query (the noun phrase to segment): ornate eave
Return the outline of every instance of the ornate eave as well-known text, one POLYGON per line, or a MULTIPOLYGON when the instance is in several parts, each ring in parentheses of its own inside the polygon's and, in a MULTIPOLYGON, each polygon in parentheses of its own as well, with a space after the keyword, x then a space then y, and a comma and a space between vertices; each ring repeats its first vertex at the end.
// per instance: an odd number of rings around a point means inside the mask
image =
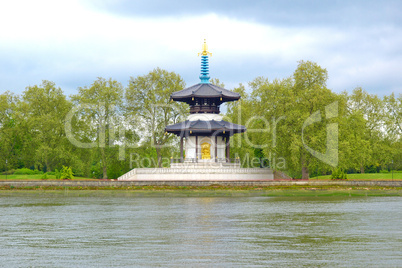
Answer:
POLYGON ((200 83, 184 89, 180 91, 175 92, 171 94, 171 100, 185 102, 189 104, 193 102, 195 98, 200 98, 215 99, 220 103, 239 100, 240 98, 240 94, 228 90, 212 84, 208 83, 200 83))
POLYGON ((176 135, 181 137, 185 136, 202 135, 225 136, 231 136, 237 133, 242 133, 246 131, 246 129, 244 126, 236 124, 221 120, 220 121, 212 120, 207 121, 201 120, 192 121, 186 120, 186 121, 171 125, 167 126, 164 130, 168 133, 172 133, 176 135))

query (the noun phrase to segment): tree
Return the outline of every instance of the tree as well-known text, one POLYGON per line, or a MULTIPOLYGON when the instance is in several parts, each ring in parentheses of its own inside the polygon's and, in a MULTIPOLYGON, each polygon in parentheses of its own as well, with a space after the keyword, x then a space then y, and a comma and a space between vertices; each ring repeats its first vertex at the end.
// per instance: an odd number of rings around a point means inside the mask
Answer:
POLYGON ((393 93, 389 96, 385 96, 384 99, 384 103, 386 114, 385 123, 387 128, 387 132, 389 135, 393 135, 394 140, 395 139, 400 139, 402 135, 402 94, 401 92, 397 98, 394 93, 393 93))
POLYGON ((389 98, 384 96, 384 101, 377 96, 369 94, 361 88, 356 88, 348 98, 348 117, 352 119, 351 124, 350 133, 354 135, 354 139, 350 136, 352 154, 349 162, 354 165, 358 165, 361 173, 365 173, 365 167, 372 167, 379 168, 390 163, 393 154, 395 138, 396 130, 395 125, 396 121, 392 120, 395 115, 394 105, 389 105, 388 101, 392 101, 392 94, 389 98))
POLYGON ((162 155, 164 151, 168 151, 167 145, 172 141, 173 135, 164 133, 164 130, 167 125, 176 123, 182 120, 184 115, 189 110, 186 104, 175 102, 170 104, 170 96, 173 92, 181 90, 185 87, 185 83, 179 74, 158 68, 143 76, 131 77, 129 83, 125 96, 126 102, 126 116, 131 118, 132 123, 142 134, 143 142, 150 141, 153 147, 155 147, 157 155, 157 165, 161 168, 162 160, 162 155))
POLYGON ((18 98, 10 92, 6 92, 0 95, 0 162, 1 167, 5 166, 6 160, 8 168, 12 168, 18 164, 21 150, 21 133, 18 127, 19 123, 18 122, 17 108, 18 98))
POLYGON ((402 168, 402 94, 400 93, 397 98, 393 92, 390 96, 384 96, 385 116, 385 126, 388 140, 392 149, 391 153, 389 155, 391 159, 389 159, 389 163, 392 163, 392 168, 402 168))
POLYGON ((120 126, 125 127, 122 121, 123 99, 123 86, 115 80, 111 79, 97 78, 90 87, 80 87, 78 94, 71 96, 73 103, 80 108, 75 115, 75 119, 73 123, 73 128, 74 136, 80 143, 87 144, 88 149, 93 148, 93 158, 96 162, 100 162, 103 176, 103 180, 108 178, 108 167, 113 157, 117 157, 118 153, 114 147, 119 141, 115 134, 119 131, 120 126))
MULTIPOLYGON (((329 163, 335 163, 337 159, 329 159, 331 154, 325 154, 328 148, 327 137, 328 132, 327 125, 334 122, 333 116, 326 113, 339 105, 344 105, 341 98, 326 88, 327 71, 315 63, 300 61, 292 77, 280 80, 276 79, 271 81, 261 76, 249 83, 252 91, 249 111, 244 119, 248 131, 246 135, 256 149, 261 148, 258 153, 269 159, 282 158, 286 159, 286 167, 296 178, 300 172, 303 179, 309 179, 309 169, 331 169, 329 163), (316 155, 324 156, 329 161, 323 162, 323 158, 316 155)), ((329 150, 336 150, 335 146, 330 146, 329 150)), ((334 144, 338 140, 329 140, 334 144)), ((334 115, 339 112, 335 108, 334 115)))
MULTIPOLYGON (((240 100, 234 102, 230 102, 226 103, 227 107, 227 111, 224 120, 237 124, 242 125, 246 125, 247 128, 251 128, 247 123, 248 121, 256 111, 253 101, 247 93, 244 85, 240 84, 238 87, 233 89, 233 92, 239 93, 241 96, 240 100)), ((231 154, 231 158, 239 157, 243 167, 248 167, 253 166, 251 162, 255 156, 254 140, 255 134, 249 129, 245 133, 235 134, 230 140, 231 154)))
POLYGON ((51 171, 55 167, 60 166, 68 161, 71 157, 68 152, 69 143, 66 137, 64 129, 64 119, 71 107, 71 103, 66 98, 61 89, 56 87, 55 83, 44 80, 40 86, 37 85, 28 87, 22 94, 22 99, 18 104, 18 111, 17 116, 19 116, 18 123, 21 130, 24 134, 21 138, 23 143, 23 150, 27 152, 32 152, 33 155, 25 154, 23 160, 28 168, 32 163, 40 169, 46 168, 47 171, 51 171))
POLYGON ((291 150, 294 157, 293 162, 300 164, 302 169, 302 179, 309 179, 309 167, 316 165, 317 159, 310 154, 306 148, 307 145, 316 150, 325 150, 325 126, 326 120, 322 120, 303 129, 304 123, 308 120, 318 111, 325 111, 325 106, 336 100, 331 91, 326 88, 326 82, 328 78, 327 70, 312 62, 308 62, 300 61, 298 66, 293 75, 294 83, 294 97, 293 102, 295 105, 296 112, 288 115, 291 125, 293 129, 291 145, 291 150), (299 161, 295 161, 298 154, 299 161))

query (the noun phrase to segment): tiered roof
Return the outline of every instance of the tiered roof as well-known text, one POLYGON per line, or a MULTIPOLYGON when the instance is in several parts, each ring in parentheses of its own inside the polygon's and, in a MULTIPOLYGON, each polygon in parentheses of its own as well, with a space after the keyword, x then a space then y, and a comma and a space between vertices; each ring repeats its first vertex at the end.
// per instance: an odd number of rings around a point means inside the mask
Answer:
POLYGON ((233 92, 210 83, 200 83, 184 89, 180 91, 175 92, 171 94, 171 99, 175 101, 190 102, 195 98, 214 98, 219 99, 221 103, 224 102, 235 101, 240 99, 240 94, 233 92))

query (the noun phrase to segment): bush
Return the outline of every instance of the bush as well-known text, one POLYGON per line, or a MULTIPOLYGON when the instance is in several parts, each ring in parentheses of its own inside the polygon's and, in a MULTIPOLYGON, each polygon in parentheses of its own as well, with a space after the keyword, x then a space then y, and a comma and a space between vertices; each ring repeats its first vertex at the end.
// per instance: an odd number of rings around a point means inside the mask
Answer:
POLYGON ((61 172, 60 180, 61 179, 72 179, 74 178, 73 174, 72 169, 71 167, 63 166, 61 172))
POLYGON ((382 169, 381 171, 380 169, 380 173, 389 173, 389 171, 387 170, 382 169))
POLYGON ((345 172, 341 169, 340 168, 333 170, 331 177, 332 180, 347 180, 347 176, 345 172))
POLYGON ((54 174, 56 178, 56 179, 60 179, 61 177, 61 172, 57 169, 56 168, 54 174))
POLYGON ((22 169, 18 169, 14 171, 14 174, 17 175, 28 175, 43 174, 43 172, 38 170, 33 170, 26 168, 20 168, 22 169))
POLYGON ((34 174, 42 174, 45 172, 37 170, 35 170, 37 169, 33 170, 34 174))
POLYGON ((41 177, 42 180, 47 180, 48 179, 47 174, 48 173, 44 173, 41 177))
POLYGON ((4 175, 10 175, 14 174, 15 170, 13 169, 5 171, 1 174, 4 175))

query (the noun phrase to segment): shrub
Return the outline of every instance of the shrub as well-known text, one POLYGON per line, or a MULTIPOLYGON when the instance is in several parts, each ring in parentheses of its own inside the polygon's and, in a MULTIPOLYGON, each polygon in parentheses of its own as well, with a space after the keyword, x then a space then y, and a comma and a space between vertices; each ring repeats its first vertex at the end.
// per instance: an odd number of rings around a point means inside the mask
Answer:
POLYGON ((61 172, 57 169, 55 169, 54 174, 56 178, 56 179, 60 179, 61 175, 61 172))
POLYGON ((36 173, 32 170, 27 168, 23 168, 15 170, 14 174, 17 175, 33 175, 36 173))
POLYGON ((347 180, 347 176, 345 172, 342 169, 338 168, 334 170, 333 171, 331 177, 332 180, 347 180))
POLYGON ((18 169, 14 171, 14 174, 17 175, 28 175, 43 174, 43 171, 35 170, 37 169, 33 170, 26 168, 20 168, 22 169, 18 169))
POLYGON ((63 166, 61 172, 60 180, 61 179, 72 179, 74 178, 73 174, 72 169, 71 167, 63 166))
POLYGON ((47 180, 48 179, 47 174, 48 173, 44 173, 41 177, 42 180, 47 180))
POLYGON ((15 170, 13 169, 5 171, 1 174, 4 175, 10 175, 14 174, 15 170))

